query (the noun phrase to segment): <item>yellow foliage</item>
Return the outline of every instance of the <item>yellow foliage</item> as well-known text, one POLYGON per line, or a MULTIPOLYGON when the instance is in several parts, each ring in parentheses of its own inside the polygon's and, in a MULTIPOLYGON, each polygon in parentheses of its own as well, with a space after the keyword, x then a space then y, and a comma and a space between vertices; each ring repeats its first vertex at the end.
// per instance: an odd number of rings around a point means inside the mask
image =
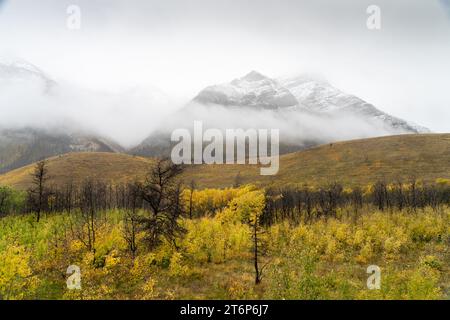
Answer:
POLYGON ((436 178, 436 183, 439 184, 439 185, 444 187, 450 185, 450 179, 438 178, 437 180, 436 178))
MULTIPOLYGON (((264 272, 261 285, 254 287, 254 267, 252 263, 251 226, 263 211, 265 204, 264 192, 251 186, 221 190, 195 190, 193 195, 194 219, 180 219, 180 223, 186 230, 184 236, 176 239, 176 244, 165 241, 159 246, 150 250, 144 243, 144 232, 139 232, 136 238, 138 250, 134 259, 129 253, 120 223, 123 213, 118 210, 110 210, 97 222, 95 248, 89 252, 66 215, 60 214, 44 216, 38 225, 32 216, 7 217, 0 219, 0 299, 42 298, 91 299, 174 299, 207 298, 256 299, 260 298, 295 299, 436 299, 445 297, 441 289, 449 283, 448 244, 450 237, 450 212, 448 208, 434 210, 430 208, 413 212, 379 212, 373 209, 367 211, 361 210, 361 215, 355 219, 344 214, 336 218, 316 219, 294 225, 285 220, 264 228, 264 247, 268 252, 261 263, 270 262, 264 272), (67 290, 63 272, 74 263, 81 268, 82 290, 67 290), (381 290, 368 290, 366 286, 366 267, 371 264, 379 265, 382 271, 381 290)), ((185 206, 189 192, 185 190, 183 194, 185 206)))
POLYGON ((150 278, 145 281, 143 286, 142 287, 142 292, 143 290, 142 296, 141 296, 143 300, 150 300, 155 298, 156 296, 155 288, 156 282, 157 281, 153 278, 150 278))
POLYGON ((5 249, 0 251, 0 299, 21 299, 33 293, 37 286, 38 282, 37 278, 32 275, 32 270, 30 266, 31 253, 27 251, 24 246, 12 245, 8 245, 5 249))
POLYGON ((169 273, 172 276, 186 276, 190 274, 190 270, 188 266, 184 264, 182 254, 179 252, 174 252, 170 260, 169 273))
POLYGON ((254 186, 249 185, 238 188, 214 189, 194 190, 184 189, 182 195, 185 211, 189 212, 191 201, 191 191, 192 193, 192 211, 194 217, 203 216, 209 214, 213 214, 227 206, 231 200, 247 193, 254 189, 254 186))

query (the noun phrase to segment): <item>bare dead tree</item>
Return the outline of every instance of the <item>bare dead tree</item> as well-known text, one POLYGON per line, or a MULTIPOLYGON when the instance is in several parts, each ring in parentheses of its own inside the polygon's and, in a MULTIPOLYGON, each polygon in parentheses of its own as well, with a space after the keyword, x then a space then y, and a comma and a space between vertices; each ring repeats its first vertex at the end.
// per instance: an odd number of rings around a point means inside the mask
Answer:
POLYGON ((192 216, 193 210, 193 196, 196 186, 195 181, 193 180, 191 180, 189 191, 190 192, 189 197, 189 219, 192 219, 193 215, 192 216))
POLYGON ((129 250, 131 254, 133 259, 134 259, 138 248, 137 247, 136 236, 138 231, 139 223, 138 209, 142 206, 142 200, 138 183, 134 183, 127 186, 127 207, 125 212, 123 234, 129 250))
POLYGON ((373 193, 373 199, 374 203, 378 208, 379 210, 384 211, 388 203, 387 196, 388 198, 387 189, 387 184, 383 181, 379 181, 375 183, 373 193))
POLYGON ((84 181, 81 187, 80 198, 80 206, 82 218, 83 225, 83 229, 86 228, 87 230, 87 240, 86 245, 89 251, 93 251, 95 254, 96 229, 95 219, 96 215, 95 201, 94 188, 94 181, 89 179, 84 181))
POLYGON ((251 237, 252 235, 253 251, 253 258, 255 273, 255 284, 259 284, 262 279, 264 270, 267 265, 267 263, 261 267, 260 257, 266 253, 266 245, 262 238, 262 236, 265 232, 261 225, 261 215, 256 213, 250 217, 249 221, 249 225, 252 231, 251 237))
POLYGON ((360 209, 362 208, 363 204, 363 193, 360 187, 357 187, 353 189, 350 196, 351 196, 351 202, 353 206, 355 215, 354 218, 356 219, 358 215, 360 209))
POLYGON ((177 178, 183 170, 182 166, 173 164, 169 159, 159 159, 156 163, 147 177, 146 181, 140 185, 141 195, 144 202, 144 207, 149 208, 149 215, 140 218, 140 224, 142 228, 146 233, 146 240, 150 248, 154 248, 161 243, 162 237, 177 247, 175 239, 185 233, 185 229, 179 225, 178 218, 182 215, 181 194, 181 190, 180 183, 177 178))
POLYGON ((87 179, 82 182, 78 192, 77 204, 79 215, 77 233, 78 239, 85 245, 87 249, 95 254, 96 250, 97 231, 102 221, 99 217, 101 213, 105 212, 107 208, 106 200, 107 189, 105 183, 97 182, 91 179, 87 179))
POLYGON ((415 211, 416 211, 418 204, 418 192, 417 181, 413 176, 410 180, 409 187, 409 191, 410 195, 409 200, 409 206, 415 211))
POLYGON ((31 208, 36 214, 36 219, 38 223, 41 217, 41 213, 45 210, 48 204, 47 200, 48 198, 49 192, 46 186, 46 184, 49 178, 48 175, 47 163, 46 160, 40 160, 35 166, 34 171, 32 174, 32 186, 28 190, 28 198, 29 204, 31 208))

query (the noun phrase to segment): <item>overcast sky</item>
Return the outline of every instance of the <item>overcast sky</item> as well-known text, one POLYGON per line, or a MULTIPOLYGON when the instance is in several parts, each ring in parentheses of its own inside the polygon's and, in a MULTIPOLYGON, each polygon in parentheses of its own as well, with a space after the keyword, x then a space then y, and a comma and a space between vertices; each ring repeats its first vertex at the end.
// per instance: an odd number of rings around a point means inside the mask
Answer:
MULTIPOLYGON (((174 101, 173 108, 190 99, 206 86, 229 81, 256 69, 269 76, 293 75, 308 72, 322 73, 332 84, 343 90, 365 99, 384 111, 427 127, 436 132, 450 132, 450 0, 316 0, 312 1, 290 0, 41 0, 0 0, 0 56, 13 56, 22 58, 38 66, 58 81, 72 83, 89 89, 116 92, 136 87, 163 92, 174 101), (66 25, 67 7, 73 3, 81 8, 81 30, 69 30, 66 25), (371 3, 381 7, 381 30, 368 30, 366 9, 371 3)), ((159 105, 148 105, 156 114, 164 113, 159 105)))

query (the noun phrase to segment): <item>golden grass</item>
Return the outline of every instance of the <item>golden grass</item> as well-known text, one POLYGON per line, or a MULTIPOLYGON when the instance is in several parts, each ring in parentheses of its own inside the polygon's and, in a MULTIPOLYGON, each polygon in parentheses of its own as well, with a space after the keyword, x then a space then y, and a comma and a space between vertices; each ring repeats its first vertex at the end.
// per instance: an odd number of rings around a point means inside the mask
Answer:
MULTIPOLYGON (((73 183, 79 183, 85 179, 89 178, 106 182, 120 183, 134 180, 143 176, 151 167, 152 160, 147 158, 133 156, 125 154, 94 152, 92 153, 71 153, 53 157, 48 159, 49 181, 50 184, 59 185, 73 181, 73 183)), ((9 185, 18 189, 26 189, 30 184, 32 179, 31 175, 34 169, 34 164, 33 164, 9 172, 0 176, 0 184, 5 185, 9 185)))
MULTIPOLYGON (((418 135, 403 135, 366 139, 348 141, 329 144, 281 156, 279 173, 274 176, 261 176, 257 165, 189 165, 184 175, 185 182, 195 181, 198 187, 227 187, 233 185, 238 174, 242 183, 251 183, 261 186, 273 185, 278 186, 297 184, 322 185, 336 181, 348 186, 365 185, 380 179, 394 181, 398 179, 407 180, 413 177, 426 181, 433 181, 438 178, 450 178, 450 134, 422 134, 418 135)), ((108 182, 121 183, 144 177, 151 164, 151 159, 123 154, 105 153, 71 153, 49 159, 49 171, 52 183, 56 185, 72 181, 76 183, 88 177, 108 182)), ((30 183, 33 164, 7 173, 0 176, 0 184, 12 186, 19 189, 25 189, 30 183)))
POLYGON ((365 139, 334 143, 320 146, 306 150, 281 156, 279 173, 275 176, 259 176, 259 170, 254 166, 231 165, 213 166, 198 166, 188 169, 188 177, 198 182, 198 185, 205 187, 223 187, 232 185, 238 172, 243 183, 254 183, 258 185, 272 185, 280 186, 290 184, 296 184, 323 185, 330 182, 337 181, 349 186, 365 185, 380 179, 391 181, 399 179, 406 180, 413 177, 427 181, 433 181, 438 178, 450 178, 450 134, 426 134, 421 135, 404 135, 365 139))

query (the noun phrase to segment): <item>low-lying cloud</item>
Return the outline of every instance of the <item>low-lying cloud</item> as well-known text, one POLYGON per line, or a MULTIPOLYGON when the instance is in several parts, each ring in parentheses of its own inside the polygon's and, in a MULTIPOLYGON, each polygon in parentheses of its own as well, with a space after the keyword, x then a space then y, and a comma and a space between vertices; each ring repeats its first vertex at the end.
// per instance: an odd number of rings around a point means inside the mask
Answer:
POLYGON ((62 130, 68 133, 85 133, 100 135, 114 140, 126 147, 130 147, 137 144, 151 132, 170 111, 174 106, 164 94, 156 89, 144 89, 137 87, 126 89, 120 92, 97 92, 74 86, 67 83, 57 83, 48 88, 45 81, 38 77, 24 76, 26 77, 16 77, 0 78, 0 128, 10 129, 27 127, 31 127, 39 129, 62 130))
POLYGON ((113 140, 125 147, 129 148, 137 145, 154 131, 166 133, 169 140, 171 130, 179 128, 191 128, 195 120, 200 120, 209 128, 216 128, 224 130, 230 128, 280 129, 282 142, 301 146, 314 142, 327 142, 386 135, 398 133, 387 127, 380 121, 364 118, 350 114, 320 114, 298 109, 269 110, 238 107, 206 106, 192 102, 176 112, 177 106, 173 103, 161 92, 156 89, 144 90, 136 87, 117 93, 91 91, 65 83, 52 83, 41 77, 20 74, 20 76, 0 78, 0 85, 2 89, 0 96, 0 108, 2 116, 0 120, 0 128, 14 128, 31 127, 41 129, 62 130, 66 133, 83 133, 100 135, 113 140))
POLYGON ((204 105, 192 102, 180 111, 168 117, 157 130, 157 134, 166 133, 182 127, 191 130, 195 120, 199 120, 203 122, 205 128, 216 128, 222 130, 235 128, 250 129, 279 129, 282 142, 301 146, 305 146, 312 142, 328 142, 404 133, 404 131, 387 127, 383 122, 376 119, 363 118, 357 115, 345 113, 331 114, 316 113, 298 108, 292 108, 272 110, 214 105, 204 105))

